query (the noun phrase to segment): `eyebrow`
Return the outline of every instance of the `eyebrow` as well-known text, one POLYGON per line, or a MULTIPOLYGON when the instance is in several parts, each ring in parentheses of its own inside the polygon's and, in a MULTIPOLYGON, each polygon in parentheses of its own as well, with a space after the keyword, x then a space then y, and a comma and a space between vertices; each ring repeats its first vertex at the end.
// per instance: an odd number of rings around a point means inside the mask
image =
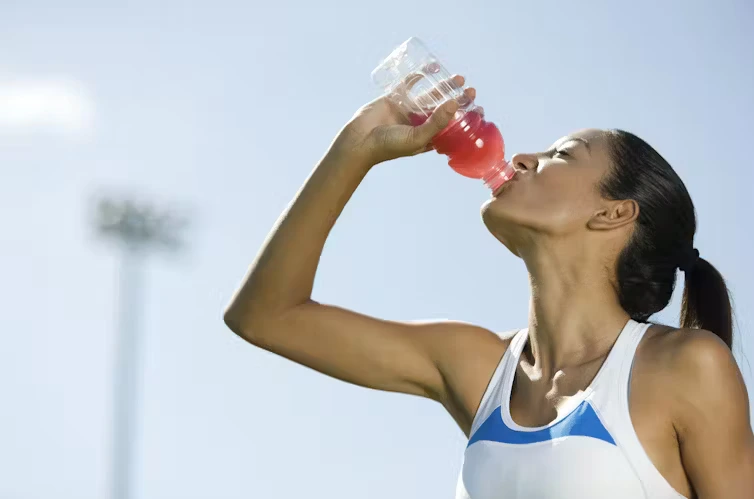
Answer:
POLYGON ((586 139, 579 137, 566 137, 561 143, 560 141, 560 145, 564 144, 568 142, 575 141, 583 143, 590 154, 591 154, 591 148, 589 143, 586 139))
POLYGON ((580 137, 566 137, 555 145, 550 149, 557 149, 557 147, 570 142, 581 142, 585 146, 587 151, 592 155, 592 149, 590 145, 589 146, 589 141, 580 137))

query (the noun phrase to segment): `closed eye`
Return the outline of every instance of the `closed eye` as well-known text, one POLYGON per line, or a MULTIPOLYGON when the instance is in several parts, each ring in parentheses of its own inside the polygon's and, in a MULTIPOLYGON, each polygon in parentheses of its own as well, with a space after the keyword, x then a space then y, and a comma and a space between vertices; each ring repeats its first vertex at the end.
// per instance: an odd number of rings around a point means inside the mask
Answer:
POLYGON ((555 150, 554 156, 559 156, 570 157, 570 154, 563 150, 555 150))

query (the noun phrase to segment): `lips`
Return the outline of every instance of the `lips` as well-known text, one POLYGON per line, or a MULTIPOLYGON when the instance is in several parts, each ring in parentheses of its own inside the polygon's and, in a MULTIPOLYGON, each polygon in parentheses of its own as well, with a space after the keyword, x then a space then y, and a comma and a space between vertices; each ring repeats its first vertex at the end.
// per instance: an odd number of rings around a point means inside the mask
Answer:
POLYGON ((503 192, 504 192, 509 185, 518 180, 519 175, 518 173, 515 175, 509 180, 503 183, 499 188, 494 191, 493 191, 492 195, 493 197, 497 197, 503 192))

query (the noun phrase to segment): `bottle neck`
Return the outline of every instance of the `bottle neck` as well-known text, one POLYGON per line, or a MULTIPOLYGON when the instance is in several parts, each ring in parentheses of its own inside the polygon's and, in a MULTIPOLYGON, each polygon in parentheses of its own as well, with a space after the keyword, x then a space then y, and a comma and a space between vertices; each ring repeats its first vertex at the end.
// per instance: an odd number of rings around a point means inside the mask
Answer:
POLYGON ((504 184, 511 179, 516 173, 516 171, 510 163, 503 159, 502 161, 492 166, 488 172, 482 179, 485 186, 493 192, 497 191, 504 184))

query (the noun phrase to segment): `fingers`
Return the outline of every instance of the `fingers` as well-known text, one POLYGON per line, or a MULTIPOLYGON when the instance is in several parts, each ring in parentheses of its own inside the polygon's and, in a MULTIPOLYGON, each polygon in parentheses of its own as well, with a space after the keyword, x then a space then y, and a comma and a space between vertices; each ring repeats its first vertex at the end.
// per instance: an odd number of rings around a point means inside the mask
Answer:
POLYGON ((418 97, 420 99, 427 96, 436 101, 442 100, 444 96, 451 95, 464 86, 465 82, 465 78, 459 75, 455 75, 449 79, 439 82, 432 90, 427 93, 418 97))
MULTIPOLYGON (((413 73, 407 76, 403 81, 401 85, 404 91, 408 92, 418 82, 428 76, 423 73, 419 72, 420 73, 413 73)), ((454 87, 458 88, 462 87, 465 83, 465 77, 458 75, 454 75, 449 79, 444 81, 441 83, 454 87)))
POLYGON ((431 141, 434 136, 446 127, 456 112, 459 108, 459 104, 456 100, 451 100, 439 106, 426 122, 412 129, 412 137, 411 141, 416 145, 417 149, 423 147, 431 141))
MULTIPOLYGON (((476 96, 476 89, 472 87, 464 89, 463 95, 459 98, 447 101, 436 108, 425 122, 418 126, 414 127, 412 141, 420 152, 433 149, 430 143, 434 136, 446 127, 458 109, 466 106, 475 100, 476 96)), ((453 76, 454 83, 463 84, 465 80, 462 76, 453 76)))
MULTIPOLYGON (((439 106, 439 104, 449 97, 458 94, 458 89, 463 88, 464 77, 457 77, 457 81, 461 82, 459 86, 450 87, 446 82, 440 83, 440 88, 436 88, 428 93, 417 97, 416 101, 419 106, 426 109, 431 110, 439 106)), ((456 97, 462 108, 474 101, 477 93, 474 87, 464 88, 462 95, 456 97)))
POLYGON ((409 154, 409 156, 414 156, 426 153, 427 152, 434 150, 433 145, 429 144, 416 150, 409 154))
POLYGON ((476 98, 476 90, 472 88, 464 88, 466 81, 462 75, 453 75, 446 79, 437 80, 432 77, 432 72, 426 71, 413 73, 405 78, 402 83, 393 93, 391 99, 403 106, 412 108, 416 112, 427 115, 431 114, 444 102, 450 99, 457 99, 461 107, 465 107, 476 98), (412 90, 420 82, 424 82, 418 87, 426 87, 426 92, 417 87, 412 96, 412 90), (431 85, 428 89, 425 84, 431 85))

